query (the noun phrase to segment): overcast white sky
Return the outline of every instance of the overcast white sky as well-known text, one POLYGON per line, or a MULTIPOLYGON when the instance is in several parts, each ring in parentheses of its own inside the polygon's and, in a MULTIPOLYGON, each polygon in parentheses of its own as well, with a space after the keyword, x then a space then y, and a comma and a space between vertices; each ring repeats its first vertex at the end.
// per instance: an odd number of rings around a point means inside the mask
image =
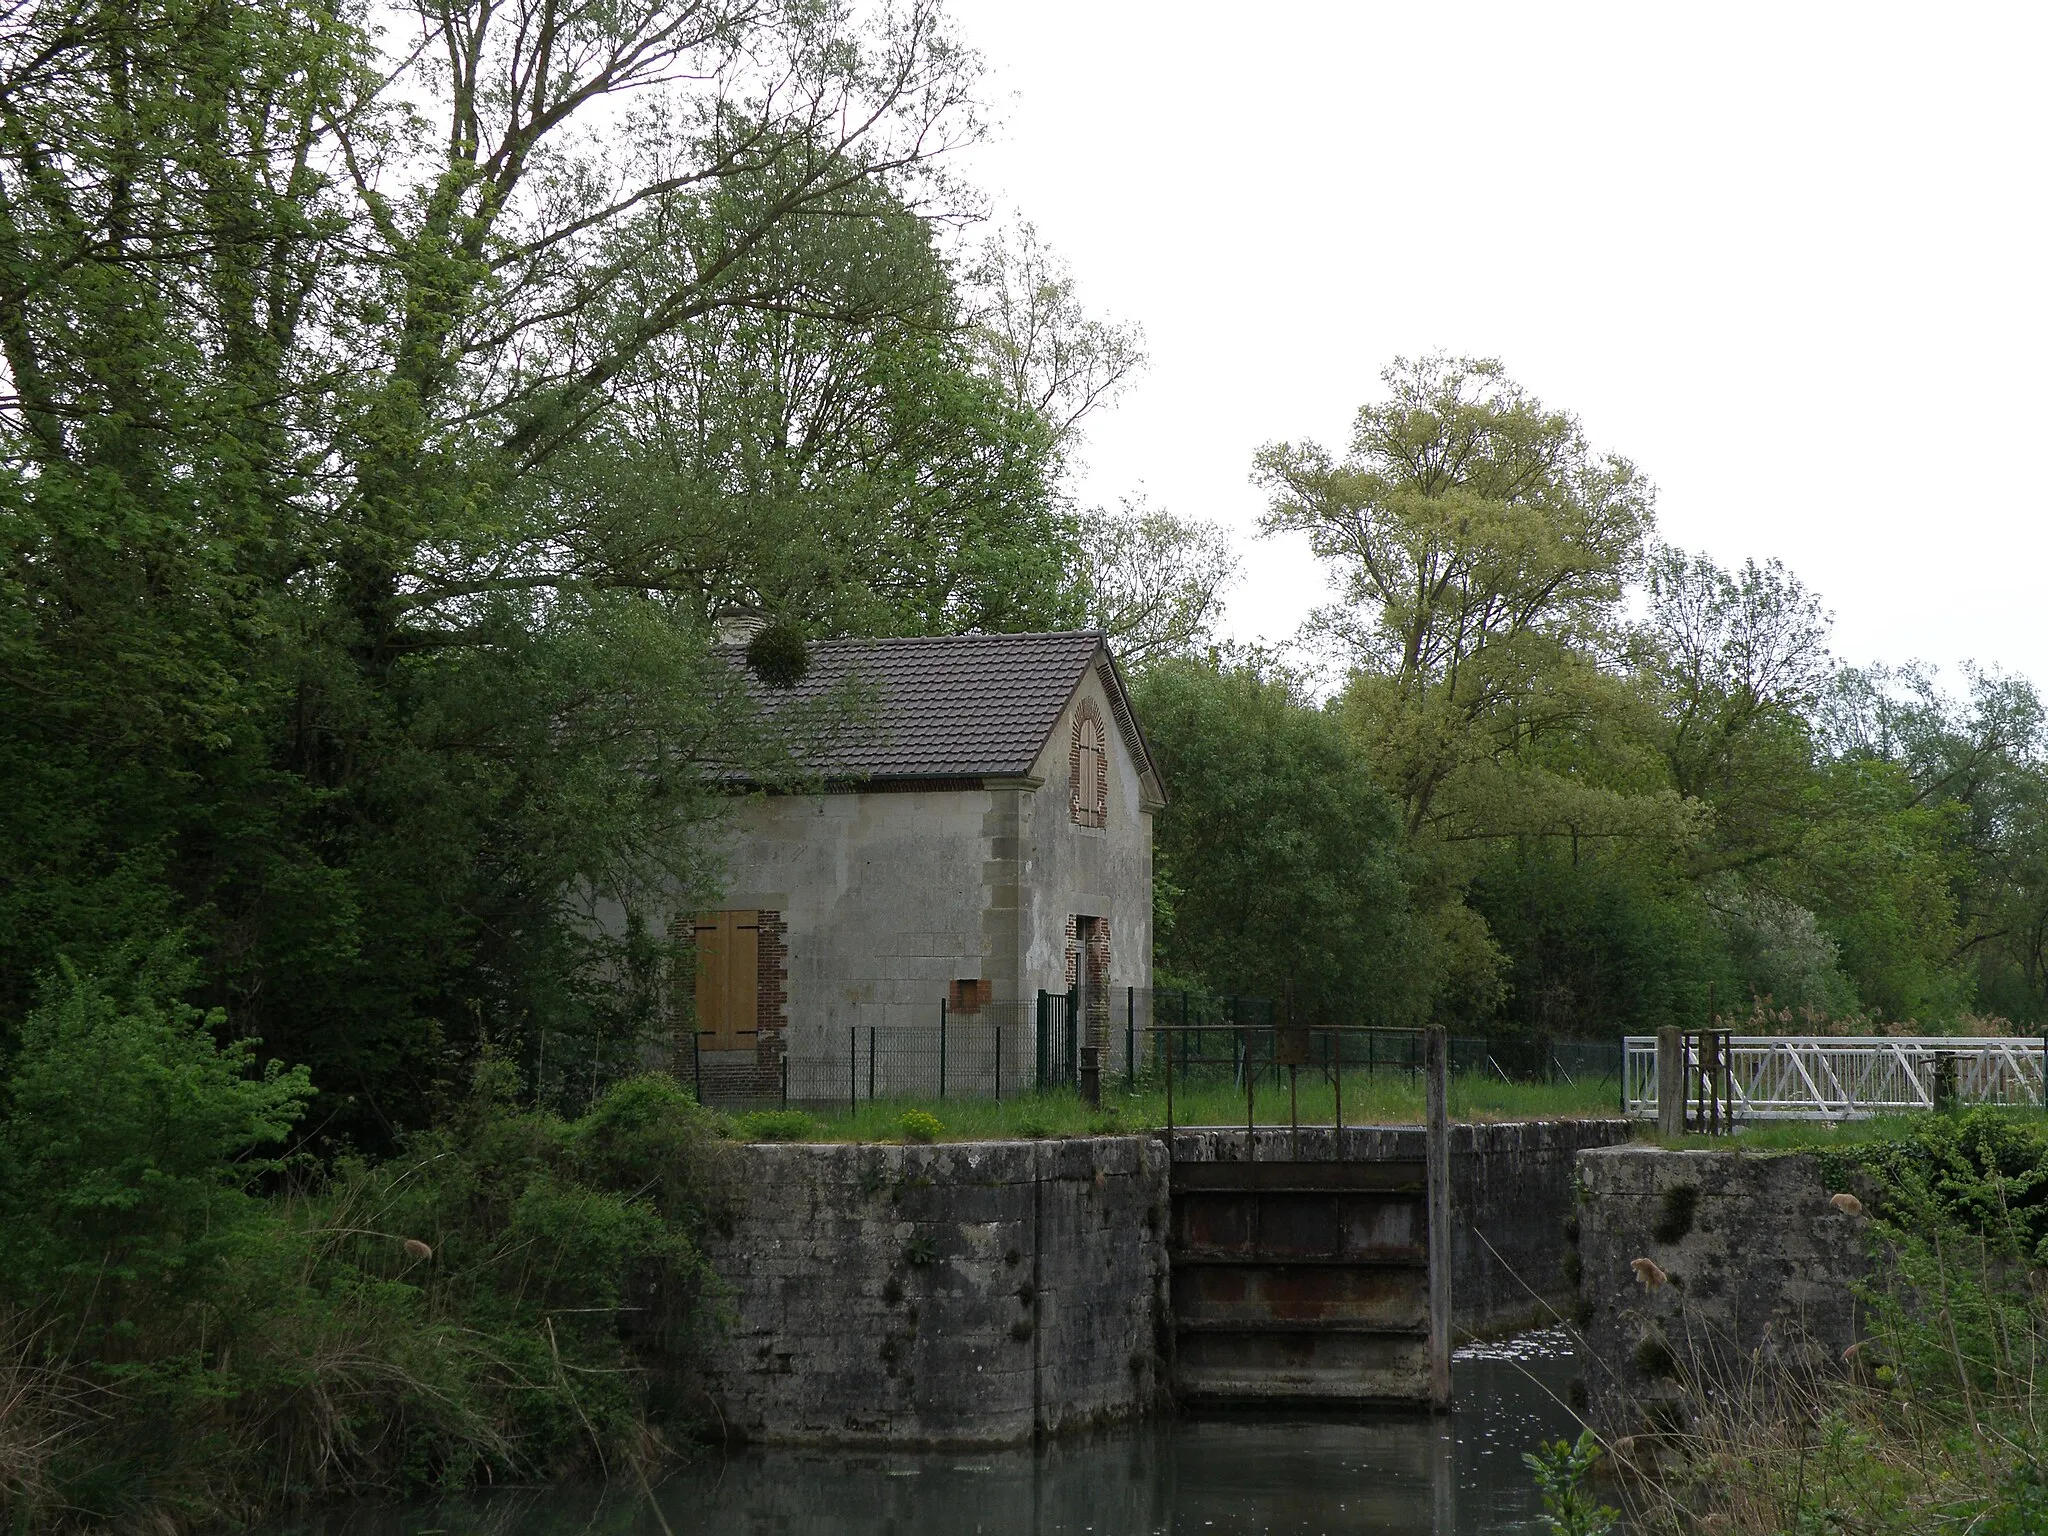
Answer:
POLYGON ((1091 307, 1144 325, 1153 364, 1120 406, 1092 426, 1088 491, 1104 502, 1141 486, 1163 505, 1238 529, 1248 567, 1228 627, 1242 637, 1285 637, 1322 592, 1306 550, 1250 536, 1262 501, 1246 479, 1255 448, 1273 438, 1317 437, 1338 448, 1389 358, 1435 349, 1498 356, 1521 383, 1580 416, 1595 445, 1631 456, 1659 485, 1663 535, 1723 561, 1778 556, 1834 607, 1845 660, 1993 661, 2048 683, 2048 632, 2038 599, 2048 552, 2043 214, 2048 6, 1421 4, 1147 5, 1106 0, 953 0, 961 30, 987 56, 1003 121, 997 140, 962 168, 1070 260, 1091 307))

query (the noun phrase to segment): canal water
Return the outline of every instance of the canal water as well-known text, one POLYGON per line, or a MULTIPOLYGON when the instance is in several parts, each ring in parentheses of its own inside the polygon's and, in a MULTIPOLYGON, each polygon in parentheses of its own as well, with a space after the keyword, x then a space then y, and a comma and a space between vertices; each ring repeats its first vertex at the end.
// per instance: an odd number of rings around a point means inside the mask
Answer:
POLYGON ((643 1491, 637 1484, 509 1490, 418 1505, 362 1507, 275 1529, 277 1536, 795 1536, 1316 1536, 1355 1533, 1443 1536, 1539 1531, 1540 1502, 1521 1456, 1542 1441, 1577 1434, 1567 1395, 1576 1369, 1560 1330, 1463 1351, 1454 1364, 1455 1410, 1443 1418, 1410 1412, 1186 1416, 1028 1450, 960 1454, 750 1450, 707 1455, 643 1491))

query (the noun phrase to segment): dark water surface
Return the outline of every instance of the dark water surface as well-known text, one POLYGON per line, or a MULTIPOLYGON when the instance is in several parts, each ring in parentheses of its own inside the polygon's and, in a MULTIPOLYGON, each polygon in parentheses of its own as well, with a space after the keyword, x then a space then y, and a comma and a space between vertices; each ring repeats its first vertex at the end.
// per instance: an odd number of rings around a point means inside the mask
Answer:
POLYGON ((1539 1501, 1520 1456, 1541 1440, 1577 1433, 1565 1398, 1576 1368, 1556 1335, 1533 1335, 1507 1346, 1465 1351, 1454 1366, 1456 1406, 1447 1418, 1393 1411, 1334 1416, 1181 1417, 1030 1450, 959 1454, 748 1450, 706 1456, 654 1485, 651 1499, 634 1484, 504 1491, 419 1505, 362 1507, 276 1530, 276 1536, 724 1536, 1130 1536, 1304 1536, 1357 1532, 1445 1536, 1538 1530, 1539 1501))

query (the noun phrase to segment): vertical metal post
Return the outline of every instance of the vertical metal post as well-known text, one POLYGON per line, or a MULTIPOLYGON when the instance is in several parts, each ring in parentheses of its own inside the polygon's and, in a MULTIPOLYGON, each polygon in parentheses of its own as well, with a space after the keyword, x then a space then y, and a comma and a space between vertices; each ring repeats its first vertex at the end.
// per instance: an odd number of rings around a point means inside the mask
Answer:
POLYGON ((780 1081, 781 1103, 786 1109, 788 1102, 789 1059, 786 1053, 780 1059, 780 1081))
POLYGON ((1036 1006, 1035 1057, 1037 1087, 1041 1090, 1045 1088, 1048 1073, 1049 993, 1041 988, 1037 994, 1036 1006))
POLYGON ((1451 1399, 1451 1290, 1449 1141, 1447 1079, 1447 1040, 1443 1027, 1431 1027, 1425 1036, 1428 1268, 1429 1296, 1429 1357, 1431 1404, 1437 1411, 1448 1409, 1451 1399))
POLYGON ((1334 1086, 1335 1090, 1335 1128, 1336 1154, 1340 1161, 1345 1157, 1344 1141, 1342 1133, 1344 1127, 1342 1111, 1342 1074, 1344 1050, 1344 1034, 1340 1031, 1332 1034, 1335 1056, 1334 1086))
POLYGON ((1164 1062, 1167 1130, 1169 1155, 1172 1149, 1172 1134, 1175 1127, 1173 1038, 1170 1031, 1165 1041, 1164 1062))
MULTIPOLYGON (((1065 1034, 1066 1059, 1063 1064, 1062 1077, 1064 1083, 1070 1087, 1078 1082, 1079 1013, 1081 990, 1078 983, 1067 993, 1067 1014, 1065 1034)), ((1085 970, 1085 957, 1081 964, 1085 970)))
POLYGON ((870 1025, 869 1038, 868 1069, 868 1097, 871 1104, 875 1101, 876 1093, 876 1028, 870 1025))
POLYGON ((1134 1094, 1137 1088, 1135 1050, 1135 986, 1127 987, 1127 1022, 1126 1037, 1127 1091, 1134 1094))
POLYGON ((850 1113, 857 1113, 858 1105, 857 1080, 857 1063, 858 1057, 857 1044, 858 1026, 849 1026, 849 1101, 850 1113))
MULTIPOLYGON (((1243 1077, 1247 1099, 1247 1162, 1255 1160, 1256 1139, 1255 1120, 1256 1074, 1252 1057, 1250 1032, 1248 1028, 1240 1028, 1238 1032, 1239 1046, 1241 1052, 1243 1077)), ((1233 999, 1232 1009, 1234 1023, 1237 1015, 1236 1000, 1233 999)))
POLYGON ((948 1006, 948 1000, 942 996, 940 1014, 938 1066, 938 1096, 942 1101, 945 1096, 946 1062, 946 1033, 948 1006))
POLYGON ((999 1021, 994 1027, 994 1071, 993 1094, 994 1102, 1001 1103, 1002 1032, 999 1021))

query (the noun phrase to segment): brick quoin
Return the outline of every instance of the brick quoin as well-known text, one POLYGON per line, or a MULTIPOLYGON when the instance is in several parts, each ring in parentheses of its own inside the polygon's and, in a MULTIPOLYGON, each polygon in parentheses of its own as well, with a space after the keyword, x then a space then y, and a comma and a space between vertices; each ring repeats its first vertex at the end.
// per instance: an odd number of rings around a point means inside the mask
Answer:
POLYGON ((757 955, 756 1092, 764 1096, 780 1094, 781 1065, 786 1053, 787 1011, 787 926, 782 912, 764 911, 759 913, 757 955))
MULTIPOLYGON (((1110 1011, 1108 992, 1111 954, 1109 920, 1099 916, 1093 920, 1092 932, 1086 946, 1086 974, 1090 1004, 1086 1024, 1086 1043, 1101 1046, 1107 1043, 1110 1011)), ((1073 989, 1082 973, 1082 944, 1080 938, 1080 917, 1069 914, 1065 926, 1065 983, 1069 990, 1073 989)))

